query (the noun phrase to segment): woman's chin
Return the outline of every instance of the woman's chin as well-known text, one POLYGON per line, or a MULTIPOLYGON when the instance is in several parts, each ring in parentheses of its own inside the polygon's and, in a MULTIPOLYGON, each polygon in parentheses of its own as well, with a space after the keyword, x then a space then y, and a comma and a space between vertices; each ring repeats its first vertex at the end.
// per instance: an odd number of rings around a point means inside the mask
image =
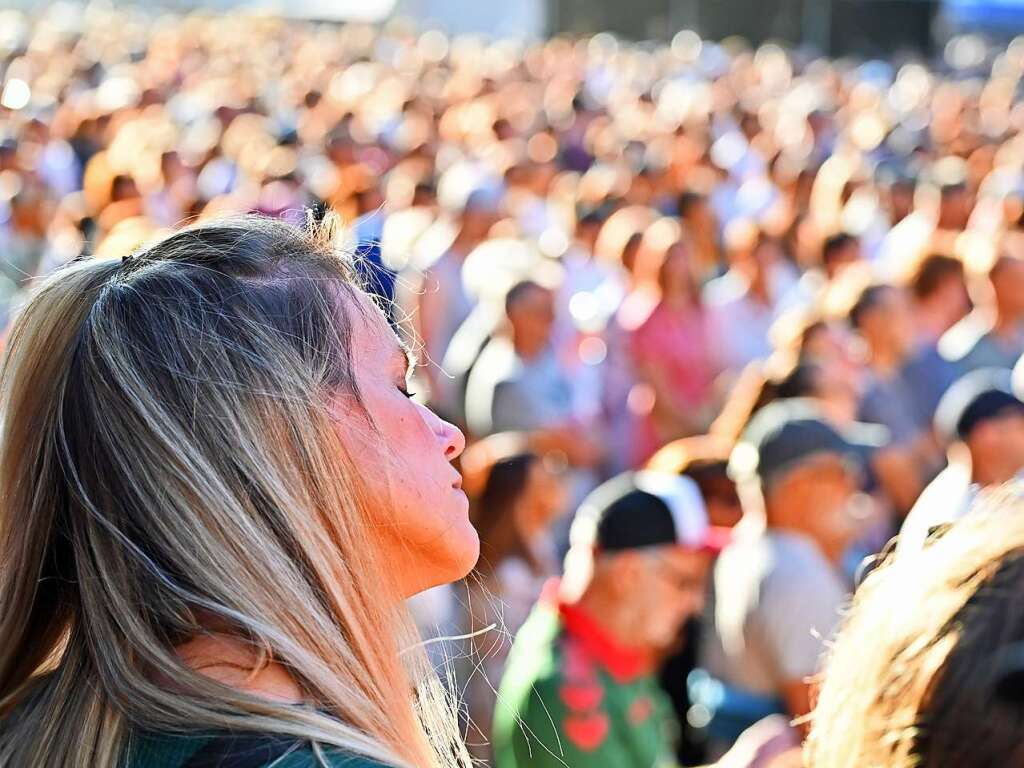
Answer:
POLYGON ((442 545, 427 556, 418 578, 404 590, 406 598, 432 588, 461 580, 469 574, 476 565, 480 552, 480 542, 476 531, 466 519, 448 530, 441 539, 442 545))
POLYGON ((450 581, 455 581, 463 578, 471 572, 476 565, 480 554, 480 541, 477 532, 467 519, 464 524, 459 526, 459 529, 451 532, 451 557, 452 569, 455 574, 450 581))
POLYGON ((445 546, 444 565, 437 570, 446 572, 446 582, 452 582, 457 581, 467 576, 475 567, 480 555, 480 542, 477 532, 467 519, 449 532, 445 538, 445 546))
POLYGON ((478 534, 469 518, 469 506, 468 497, 460 488, 454 491, 458 498, 458 510, 454 515, 455 521, 451 529, 445 537, 451 556, 451 561, 456 565, 454 569, 459 573, 451 579, 454 581, 463 578, 475 567, 480 553, 480 542, 478 534))

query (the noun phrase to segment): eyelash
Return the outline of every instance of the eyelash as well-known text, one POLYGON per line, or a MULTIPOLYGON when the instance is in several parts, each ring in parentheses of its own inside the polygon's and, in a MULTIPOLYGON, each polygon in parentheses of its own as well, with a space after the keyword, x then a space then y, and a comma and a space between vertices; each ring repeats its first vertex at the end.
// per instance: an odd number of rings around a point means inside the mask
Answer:
POLYGON ((399 387, 398 386, 398 390, 407 398, 412 399, 416 393, 409 392, 407 388, 399 387))

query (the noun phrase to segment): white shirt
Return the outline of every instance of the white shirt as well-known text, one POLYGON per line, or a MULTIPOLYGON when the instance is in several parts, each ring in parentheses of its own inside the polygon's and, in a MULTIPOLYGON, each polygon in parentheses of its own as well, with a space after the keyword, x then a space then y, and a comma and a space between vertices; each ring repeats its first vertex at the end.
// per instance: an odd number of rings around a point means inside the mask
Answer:
POLYGON ((897 556, 902 558, 911 553, 920 551, 934 528, 963 518, 969 511, 980 490, 980 485, 971 482, 971 471, 969 466, 962 462, 952 462, 930 482, 921 494, 903 523, 897 541, 897 556))

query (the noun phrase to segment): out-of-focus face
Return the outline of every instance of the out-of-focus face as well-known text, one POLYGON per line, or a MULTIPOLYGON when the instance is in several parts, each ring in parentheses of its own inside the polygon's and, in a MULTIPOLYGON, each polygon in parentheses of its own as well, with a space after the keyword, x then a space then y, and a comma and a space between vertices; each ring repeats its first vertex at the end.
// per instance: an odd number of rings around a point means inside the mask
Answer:
POLYGON ((769 281, 778 265, 783 259, 783 254, 779 242, 772 238, 763 238, 753 250, 751 259, 752 277, 755 281, 769 281))
POLYGON ((735 485, 732 480, 723 474, 722 477, 708 481, 704 485, 704 499, 710 524, 716 527, 731 528, 740 522, 743 512, 740 500, 735 485))
POLYGON ((462 230, 469 239, 481 241, 487 238, 491 230, 500 219, 500 215, 497 211, 485 210, 467 210, 462 215, 461 220, 462 230))
POLYGON ((676 642, 683 624, 703 610, 712 558, 708 553, 691 551, 673 546, 662 546, 629 553, 625 556, 637 556, 629 589, 634 612, 632 625, 635 629, 636 645, 655 651, 667 650, 676 642))
POLYGON ((1024 470, 1024 413, 1010 410, 996 418, 987 420, 975 428, 968 442, 976 475, 998 482, 1007 482, 1024 470))
POLYGON ((971 310, 971 302, 965 280, 961 277, 954 276, 949 278, 937 288, 933 303, 943 308, 945 321, 942 330, 947 330, 966 315, 971 310))
POLYGON ((828 269, 830 277, 838 276, 845 268, 862 260, 862 256, 860 242, 854 238, 845 243, 837 253, 833 254, 828 264, 828 269))
POLYGON ((880 323, 890 337, 894 347, 904 354, 910 353, 913 349, 916 337, 914 319, 910 302, 906 292, 896 287, 885 291, 879 310, 879 319, 880 323))
POLYGON ((767 500, 774 518, 783 519, 814 539, 825 555, 837 561, 860 532, 864 522, 855 512, 854 498, 858 490, 858 478, 851 461, 835 453, 822 453, 808 458, 792 469, 776 482, 769 492, 767 500))
POLYGON ((952 229, 961 230, 966 228, 973 206, 973 199, 966 187, 958 188, 943 192, 940 204, 940 225, 952 229))
POLYGON ((563 476, 553 471, 541 460, 535 460, 531 464, 519 507, 521 517, 519 522, 527 534, 531 535, 542 532, 555 520, 565 512, 569 503, 568 491, 563 476))
POLYGON ((516 336, 528 347, 538 349, 546 345, 550 337, 555 318, 554 296, 551 291, 538 286, 524 293, 510 309, 509 319, 514 328, 516 336))
POLYGON ((365 296, 355 300, 360 306, 349 309, 353 324, 351 348, 353 370, 365 414, 350 396, 338 396, 334 402, 334 413, 356 460, 363 459, 363 479, 379 509, 378 543, 384 562, 393 563, 402 596, 410 596, 425 589, 462 578, 474 566, 479 554, 479 541, 468 515, 468 501, 461 487, 463 478, 451 464, 462 452, 466 444, 461 431, 406 395, 408 364, 406 355, 382 313, 365 296))
POLYGON ((892 218, 894 222, 900 221, 912 212, 914 205, 914 197, 915 191, 913 185, 907 184, 894 184, 889 191, 889 206, 892 214, 892 218))
POLYGON ((715 217, 711 208, 706 199, 702 198, 692 204, 685 217, 686 224, 692 230, 698 230, 702 233, 711 233, 716 225, 715 217))
POLYGON ((1017 473, 1024 469, 1024 414, 1018 412, 1010 414, 999 420, 999 427, 1000 439, 1003 444, 1003 454, 1018 468, 1017 473))
POLYGON ((1006 256, 1001 259, 998 265, 993 271, 991 277, 992 283, 999 305, 1009 312, 1016 314, 1024 314, 1024 258, 1006 256))
POLYGON ((858 398, 862 392, 865 369, 864 355, 857 345, 854 336, 847 327, 838 323, 831 322, 821 326, 807 338, 802 351, 803 356, 817 364, 822 368, 825 378, 821 385, 835 385, 839 391, 847 392, 853 397, 858 398))
POLYGON ((680 241, 671 245, 666 252, 662 269, 662 277, 665 291, 675 294, 682 293, 689 293, 693 282, 690 270, 690 256, 687 246, 680 241))

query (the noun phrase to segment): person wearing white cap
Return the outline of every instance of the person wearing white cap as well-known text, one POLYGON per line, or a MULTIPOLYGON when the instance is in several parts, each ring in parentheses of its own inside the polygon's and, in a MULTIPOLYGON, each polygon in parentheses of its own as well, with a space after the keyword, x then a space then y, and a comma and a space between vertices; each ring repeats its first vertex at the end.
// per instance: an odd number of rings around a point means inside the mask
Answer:
POLYGON ((712 557, 724 544, 727 532, 711 527, 696 483, 682 476, 646 471, 621 475, 600 486, 583 502, 574 519, 564 579, 551 583, 515 640, 499 693, 493 732, 497 768, 584 766, 592 768, 649 768, 670 763, 671 746, 665 732, 670 708, 654 676, 655 667, 665 650, 676 642, 684 621, 702 610, 712 557))

